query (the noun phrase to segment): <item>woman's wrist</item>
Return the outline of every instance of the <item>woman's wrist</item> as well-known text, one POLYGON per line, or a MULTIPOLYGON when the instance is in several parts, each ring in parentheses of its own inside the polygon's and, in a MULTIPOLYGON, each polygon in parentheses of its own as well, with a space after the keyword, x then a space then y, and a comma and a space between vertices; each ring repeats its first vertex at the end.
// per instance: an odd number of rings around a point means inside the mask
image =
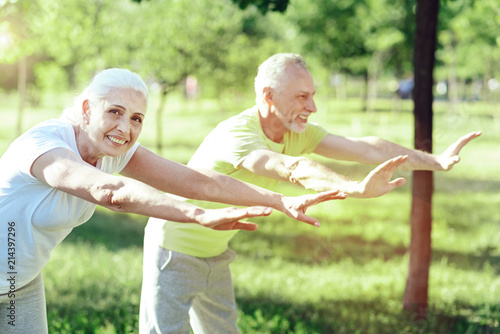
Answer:
POLYGON ((191 205, 187 208, 185 208, 184 213, 186 217, 186 223, 194 223, 201 224, 202 218, 202 216, 205 212, 205 210, 201 208, 194 205, 191 205))

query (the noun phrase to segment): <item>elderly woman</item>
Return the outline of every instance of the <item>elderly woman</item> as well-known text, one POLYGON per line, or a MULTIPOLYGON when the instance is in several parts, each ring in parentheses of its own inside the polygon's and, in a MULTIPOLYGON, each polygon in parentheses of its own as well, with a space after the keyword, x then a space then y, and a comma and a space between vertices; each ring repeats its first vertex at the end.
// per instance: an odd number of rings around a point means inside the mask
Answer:
POLYGON ((0 239, 1 251, 0 270, 0 333, 47 333, 45 297, 41 272, 48 260, 52 249, 68 235, 73 228, 87 221, 92 215, 97 204, 115 211, 134 213, 184 223, 193 223, 220 230, 242 229, 254 230, 258 227, 252 223, 238 221, 245 218, 269 215, 273 207, 301 221, 318 226, 317 220, 304 214, 307 207, 326 200, 345 198, 336 191, 291 198, 250 185, 217 173, 204 174, 158 156, 136 143, 145 119, 149 92, 143 81, 138 75, 123 69, 108 69, 98 74, 81 95, 76 98, 73 106, 66 109, 61 118, 42 122, 15 140, 0 160, 0 217, 1 221, 0 239), (164 192, 195 199, 221 202, 232 205, 258 206, 247 208, 203 209, 189 203, 166 196, 164 192))

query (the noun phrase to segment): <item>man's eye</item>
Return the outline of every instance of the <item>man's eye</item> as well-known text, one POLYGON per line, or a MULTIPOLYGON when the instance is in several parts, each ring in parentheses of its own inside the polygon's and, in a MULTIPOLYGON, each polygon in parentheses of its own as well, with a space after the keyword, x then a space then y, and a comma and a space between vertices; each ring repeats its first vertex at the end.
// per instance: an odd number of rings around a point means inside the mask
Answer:
POLYGON ((142 118, 138 117, 134 117, 133 120, 139 123, 142 123, 142 118))

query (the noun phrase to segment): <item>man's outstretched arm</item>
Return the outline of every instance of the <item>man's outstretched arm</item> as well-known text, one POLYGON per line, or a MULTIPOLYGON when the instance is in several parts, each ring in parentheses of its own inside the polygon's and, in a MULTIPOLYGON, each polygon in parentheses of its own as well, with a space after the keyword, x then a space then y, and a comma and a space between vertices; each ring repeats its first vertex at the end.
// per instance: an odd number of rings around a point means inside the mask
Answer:
POLYGON ((304 157, 294 157, 282 154, 269 150, 257 150, 248 155, 241 166, 256 174, 281 180, 288 181, 305 188, 317 191, 322 191, 338 189, 346 193, 348 197, 365 198, 381 196, 395 188, 401 186, 406 182, 402 177, 391 181, 392 175, 397 168, 406 162, 407 156, 400 156, 389 160, 383 163, 369 173, 365 179, 361 181, 354 181, 342 175, 335 172, 316 160, 304 157))
POLYGON ((447 148, 444 152, 438 155, 412 149, 408 148, 402 146, 377 137, 367 137, 357 138, 343 137, 330 134, 323 139, 317 147, 314 152, 326 157, 339 160, 353 161, 368 164, 379 164, 391 158, 401 155, 408 155, 408 159, 406 163, 401 166, 401 169, 414 170, 420 170, 443 171, 450 170, 454 165, 460 161, 459 154, 462 148, 473 139, 481 135, 480 131, 469 133, 461 137, 447 148))

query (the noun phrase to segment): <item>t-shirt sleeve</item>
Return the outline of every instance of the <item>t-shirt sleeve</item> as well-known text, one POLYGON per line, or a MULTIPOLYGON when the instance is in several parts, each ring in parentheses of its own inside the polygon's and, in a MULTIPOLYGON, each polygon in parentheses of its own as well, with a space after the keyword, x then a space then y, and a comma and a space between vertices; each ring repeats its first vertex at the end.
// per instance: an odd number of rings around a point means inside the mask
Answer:
POLYGON ((13 153, 18 164, 18 168, 21 173, 33 178, 35 177, 31 173, 31 168, 36 159, 37 159, 42 155, 56 148, 63 148, 71 150, 70 146, 58 136, 57 131, 48 131, 43 128, 35 129, 27 133, 16 142, 13 153))
POLYGON ((309 123, 308 126, 306 133, 306 140, 304 140, 304 146, 302 154, 308 154, 313 152, 321 141, 328 135, 328 131, 327 131, 316 123, 309 123))
POLYGON ((238 122, 234 127, 228 128, 221 132, 219 140, 217 141, 223 145, 219 151, 218 156, 219 160, 225 161, 231 164, 234 168, 238 168, 249 154, 256 150, 265 149, 269 149, 261 132, 254 124, 245 122, 238 122))

